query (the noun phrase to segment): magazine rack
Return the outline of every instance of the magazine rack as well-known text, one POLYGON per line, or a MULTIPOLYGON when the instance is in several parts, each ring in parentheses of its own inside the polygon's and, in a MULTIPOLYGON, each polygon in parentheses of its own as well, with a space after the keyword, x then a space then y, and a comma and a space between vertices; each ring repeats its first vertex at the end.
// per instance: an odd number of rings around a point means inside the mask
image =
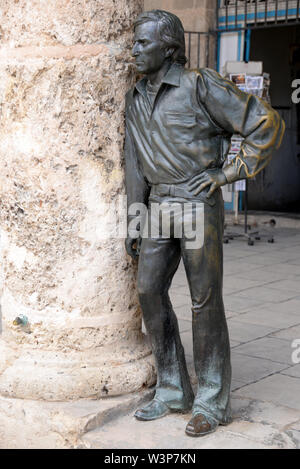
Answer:
MULTIPOLYGON (((246 187, 244 193, 244 221, 243 232, 239 231, 227 231, 227 225, 225 225, 225 229, 223 239, 224 244, 228 244, 230 240, 234 240, 236 238, 242 238, 246 239, 249 246, 253 246, 256 239, 257 240, 261 240, 261 238, 267 238, 268 243, 274 243, 274 238, 273 233, 268 232, 266 233, 261 233, 259 230, 255 231, 251 231, 251 227, 248 223, 248 182, 246 179, 246 187)), ((268 222, 272 230, 276 224, 276 220, 272 219, 268 222)))

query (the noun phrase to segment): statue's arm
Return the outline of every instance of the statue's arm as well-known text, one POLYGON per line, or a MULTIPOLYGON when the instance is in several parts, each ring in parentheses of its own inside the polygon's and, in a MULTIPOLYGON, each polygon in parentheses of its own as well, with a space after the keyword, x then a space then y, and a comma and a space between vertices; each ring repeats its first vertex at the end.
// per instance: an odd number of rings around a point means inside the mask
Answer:
MULTIPOLYGON (((135 216, 129 213, 132 204, 137 203, 142 203, 146 205, 148 204, 149 191, 149 187, 143 175, 138 158, 137 150, 132 136, 130 131, 129 124, 130 115, 128 111, 128 97, 126 101, 125 145, 124 149, 125 161, 125 183, 127 199, 127 225, 129 226, 130 223, 135 216)), ((139 238, 132 238, 128 233, 125 243, 127 253, 134 259, 138 256, 139 250, 139 238)))
POLYGON ((222 78, 217 72, 205 68, 199 75, 198 82, 198 96, 215 122, 223 129, 230 134, 240 134, 244 139, 239 153, 229 166, 223 169, 227 182, 231 183, 241 179, 254 177, 257 174, 267 165, 271 158, 273 151, 280 147, 285 128, 284 122, 276 111, 267 103, 256 96, 241 91, 231 82, 222 78))

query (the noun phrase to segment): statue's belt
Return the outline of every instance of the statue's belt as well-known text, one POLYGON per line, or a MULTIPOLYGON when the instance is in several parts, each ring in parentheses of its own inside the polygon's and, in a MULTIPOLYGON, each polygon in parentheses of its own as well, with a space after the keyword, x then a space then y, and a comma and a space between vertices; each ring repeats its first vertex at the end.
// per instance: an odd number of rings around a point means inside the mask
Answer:
POLYGON ((209 198, 206 197, 206 194, 203 190, 199 195, 195 195, 186 188, 182 187, 172 184, 165 184, 163 183, 161 184, 152 185, 151 191, 151 195, 159 196, 161 197, 165 196, 176 197, 187 199, 193 199, 194 201, 198 201, 206 203, 211 206, 214 206, 216 202, 214 194, 209 198))

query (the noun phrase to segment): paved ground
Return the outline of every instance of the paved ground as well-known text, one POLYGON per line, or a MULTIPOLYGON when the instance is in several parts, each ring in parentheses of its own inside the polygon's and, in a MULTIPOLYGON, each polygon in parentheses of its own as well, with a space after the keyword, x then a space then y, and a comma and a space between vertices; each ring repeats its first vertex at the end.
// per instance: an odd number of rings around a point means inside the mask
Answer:
MULTIPOLYGON (((255 242, 255 246, 248 246, 246 242, 240 239, 235 240, 224 246, 224 299, 231 341, 233 374, 232 391, 233 423, 226 427, 220 427, 216 433, 200 438, 195 439, 185 436, 184 429, 190 416, 173 414, 154 422, 137 422, 131 414, 87 434, 83 439, 84 446, 98 448, 256 448, 300 448, 300 228, 279 228, 274 230, 275 244, 269 244, 265 239, 255 242), (294 363, 291 357, 294 351, 294 363)), ((180 323, 181 334, 191 375, 193 379, 190 297, 182 264, 173 281, 171 292, 171 298, 180 323)))

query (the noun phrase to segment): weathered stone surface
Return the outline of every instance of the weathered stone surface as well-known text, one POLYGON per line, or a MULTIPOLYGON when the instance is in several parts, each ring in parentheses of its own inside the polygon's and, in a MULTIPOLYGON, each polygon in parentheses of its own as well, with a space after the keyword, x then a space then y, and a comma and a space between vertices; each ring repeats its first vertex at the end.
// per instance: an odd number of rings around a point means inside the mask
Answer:
POLYGON ((82 400, 70 402, 58 403, 6 398, 0 398, 0 449, 70 449, 82 446, 81 437, 87 433, 132 411, 153 397, 153 389, 124 396, 98 400, 82 400))
POLYGON ((68 46, 79 43, 84 44, 99 43, 112 40, 125 43, 131 35, 132 20, 142 7, 143 1, 139 0, 132 1, 124 0, 53 0, 49 1, 45 0, 20 0, 13 2, 9 0, 2 0, 0 12, 1 36, 1 43, 13 47, 33 45, 39 46, 52 45, 59 43, 68 46))
POLYGON ((124 194, 123 157, 124 123, 124 97, 134 78, 127 45, 130 24, 141 8, 140 1, 71 1, 33 2, 1 3, 3 39, 0 51, 0 94, 1 114, 0 118, 1 280, 3 331, 0 341, 1 352, 5 358, 0 364, 0 394, 7 396, 54 400, 107 396, 131 392, 153 383, 155 378, 151 352, 141 333, 141 315, 135 288, 136 267, 125 253, 124 242, 115 230, 116 220, 126 216, 118 208, 124 194), (21 315, 28 317, 27 326, 14 326, 13 321, 21 315))
MULTIPOLYGON (((19 61, 0 66, 1 74, 1 95, 2 111, 0 127, 1 139, 1 198, 2 204, 1 221, 4 232, 1 240, 4 266, 6 272, 5 287, 17 297, 26 289, 26 306, 39 310, 50 309, 53 304, 73 314, 67 316, 66 320, 89 315, 89 310, 97 314, 122 312, 125 304, 134 302, 133 275, 128 268, 130 262, 123 253, 123 240, 109 240, 112 204, 123 191, 123 174, 121 154, 123 142, 123 102, 127 76, 123 70, 116 72, 117 59, 108 55, 78 60, 31 60, 29 65, 19 61), (34 267, 28 276, 28 264, 34 267), (108 239, 101 239, 101 233, 107 234, 108 239), (78 296, 82 301, 81 309, 78 303, 78 296)), ((17 305, 12 305, 12 316, 19 312, 17 305)))

